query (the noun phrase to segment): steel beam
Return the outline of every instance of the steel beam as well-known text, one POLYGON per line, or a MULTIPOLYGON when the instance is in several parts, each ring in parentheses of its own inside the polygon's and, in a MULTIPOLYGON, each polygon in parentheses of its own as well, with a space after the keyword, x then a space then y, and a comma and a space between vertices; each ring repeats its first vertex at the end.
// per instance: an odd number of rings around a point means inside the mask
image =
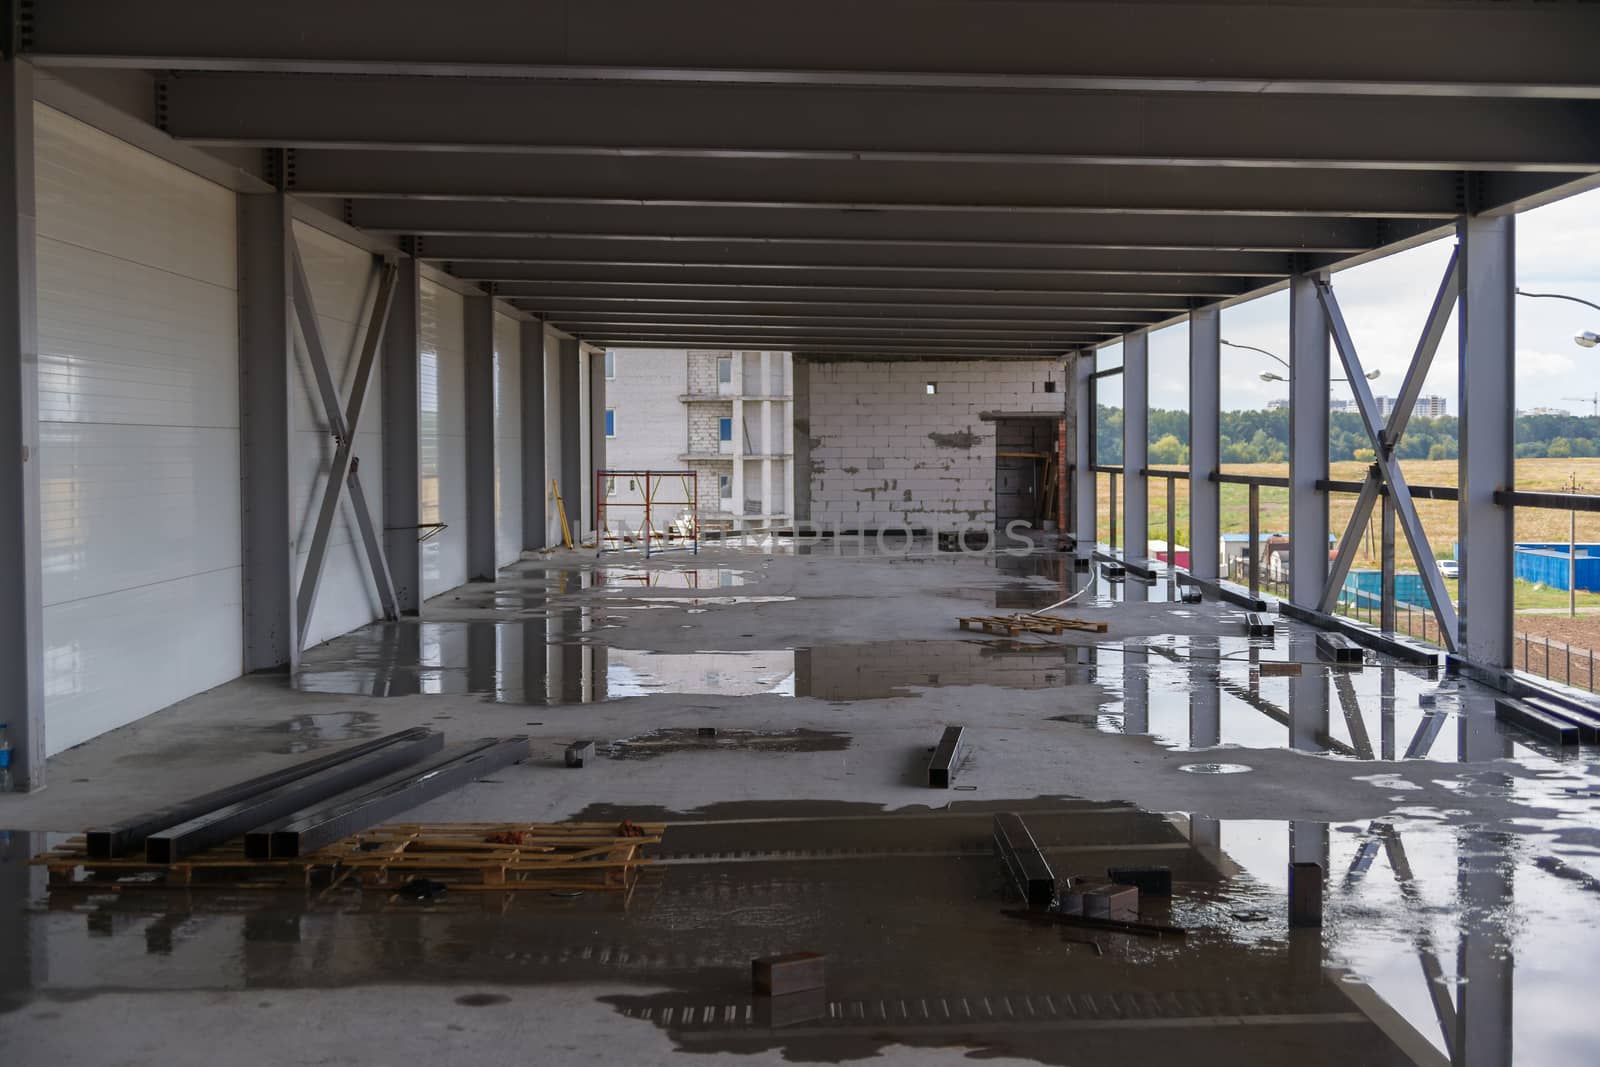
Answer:
POLYGON ((359 8, 333 8, 312 0, 286 0, 271 7, 223 11, 205 0, 170 0, 148 11, 111 0, 53 0, 29 10, 30 48, 48 64, 287 72, 478 76, 626 81, 1054 89, 1202 89, 1244 93, 1353 93, 1479 96, 1600 95, 1589 43, 1600 38, 1600 14, 1583 4, 1511 3, 1441 6, 1404 0, 1379 6, 1270 5, 1241 18, 1237 5, 1224 2, 1175 4, 1155 22, 1146 6, 1103 3, 1054 5, 914 2, 881 8, 840 0, 754 10, 738 0, 683 0, 668 7, 634 0, 596 0, 578 7, 552 0, 471 7, 444 21, 426 0, 391 0, 380 20, 359 8))
POLYGON ((1220 537, 1220 484, 1211 479, 1220 471, 1220 377, 1221 371, 1220 312, 1214 308, 1193 311, 1189 317, 1189 405, 1190 413, 1189 514, 1190 573, 1199 579, 1213 581, 1219 577, 1220 537))
POLYGON ((323 407, 324 420, 335 441, 335 448, 297 596, 297 632, 302 643, 315 606, 331 531, 347 486, 380 604, 389 619, 398 616, 397 598, 378 532, 374 526, 354 457, 355 437, 395 290, 397 269, 393 264, 381 265, 378 289, 366 327, 346 409, 342 411, 323 343, 311 286, 291 231, 289 243, 293 306, 323 407))
POLYGON ((542 314, 546 308, 559 306, 556 301, 582 300, 627 303, 642 301, 680 303, 693 309, 770 302, 785 304, 848 304, 852 306, 905 309, 925 313, 929 305, 945 310, 974 310, 990 312, 1051 313, 1062 310, 1109 312, 1157 313, 1159 318, 1189 310, 1188 298, 1157 294, 1107 291, 1086 293, 1008 290, 986 287, 893 286, 889 285, 831 286, 803 283, 762 284, 619 281, 586 282, 533 280, 498 284, 496 292, 517 306, 542 314))
POLYGON ((166 864, 221 843, 263 822, 276 819, 307 804, 318 802, 415 762, 443 748, 443 734, 419 730, 420 736, 409 737, 356 755, 321 769, 151 833, 145 838, 145 856, 148 862, 166 864))
POLYGON ((691 330, 634 330, 608 329, 587 334, 584 340, 611 347, 678 347, 775 350, 803 352, 831 351, 887 352, 943 354, 991 354, 1046 358, 1059 354, 1068 346, 1068 342, 1024 341, 986 341, 980 338, 964 339, 914 337, 890 339, 843 335, 828 337, 780 334, 763 336, 721 333, 691 330))
MULTIPOLYGON (((952 309, 904 304, 790 302, 776 303, 705 301, 701 311, 688 310, 685 302, 573 297, 548 302, 538 310, 554 321, 694 325, 808 325, 854 326, 872 329, 897 329, 912 321, 916 327, 974 331, 1100 334, 1125 332, 1158 321, 1159 313, 1152 311, 1113 311, 1037 308, 979 314, 983 306, 952 309)), ((530 304, 530 299, 518 298, 516 304, 530 304)))
POLYGON ((397 732, 341 749, 335 752, 144 813, 115 824, 88 830, 85 836, 87 854, 94 858, 116 858, 141 849, 146 838, 152 834, 222 808, 235 805, 266 792, 390 746, 417 741, 430 736, 430 731, 420 727, 397 732))
POLYGON ((1431 227, 1429 223, 1371 219, 1314 217, 1102 214, 1021 216, 1004 212, 902 211, 882 213, 808 213, 776 208, 745 208, 628 204, 601 205, 359 199, 346 202, 342 210, 363 230, 421 237, 425 245, 442 236, 582 239, 590 242, 647 240, 673 243, 688 250, 705 246, 823 248, 860 248, 1038 252, 1095 249, 1143 249, 1187 252, 1207 250, 1349 255, 1412 237, 1431 227))
POLYGON ((1179 163, 1189 166, 1327 166, 1462 170, 1580 170, 1600 163, 1600 103, 1581 99, 1408 97, 1073 90, 1027 93, 919 86, 852 87, 571 81, 185 72, 160 79, 164 128, 176 138, 206 145, 359 148, 414 147, 456 151, 469 148, 597 157, 748 158, 783 161, 820 159, 1069 164, 1179 163))
MULTIPOLYGON (((1199 168, 1155 165, 1137 166, 943 163, 931 173, 927 163, 877 160, 771 160, 644 157, 537 156, 517 153, 325 149, 295 150, 293 192, 305 195, 463 200, 542 204, 765 208, 837 212, 844 210, 1002 212, 1048 215, 1122 212, 1448 219, 1459 213, 1462 194, 1456 171, 1304 169, 1287 179, 1283 169, 1262 167, 1199 168)), ((1529 176, 1553 186, 1582 173, 1529 176)))
POLYGON ((496 574, 496 496, 495 487, 496 451, 494 322, 493 297, 487 294, 464 297, 465 420, 466 436, 467 573, 470 581, 492 581, 496 574))
POLYGON ((1144 473, 1148 454, 1149 335, 1143 331, 1125 335, 1123 342, 1123 466, 1125 474, 1124 509, 1124 558, 1143 560, 1148 557, 1148 480, 1144 473))
POLYGON ((544 323, 534 320, 520 323, 522 368, 520 397, 522 436, 521 445, 523 529, 523 549, 528 551, 540 550, 548 546, 546 507, 549 476, 546 470, 546 396, 546 341, 544 323))
MULTIPOLYGON (((11 770, 14 789, 37 790, 44 786, 46 744, 40 482, 41 472, 38 414, 38 365, 35 185, 34 181, 34 77, 30 64, 14 59, 10 48, 0 48, 0 442, 0 568, 0 704, 12 743, 11 770)), ((0 33, 9 37, 12 9, 0 3, 0 33)))
MULTIPOLYGON (((1397 458, 1386 438, 1386 429, 1335 295, 1326 279, 1317 279, 1316 293, 1325 313, 1335 348, 1338 352, 1366 431, 1377 453, 1377 463, 1385 484, 1385 491, 1407 540, 1440 627, 1441 642, 1448 651, 1456 652, 1458 635, 1456 611, 1450 600, 1397 458)), ((1319 590, 1326 581, 1326 552, 1319 554, 1324 564, 1317 583, 1319 590)), ((1326 495, 1318 493, 1324 507, 1323 522, 1326 530, 1326 495)), ((1324 473, 1326 477, 1326 452, 1324 448, 1324 473)))
POLYGON ((1031 910, 1048 910, 1056 903, 1059 882, 1020 815, 1004 812, 994 814, 992 821, 992 840, 1003 869, 1017 892, 1031 910))
POLYGON ((422 567, 418 525, 420 518, 420 405, 419 382, 420 321, 420 275, 417 260, 407 255, 398 261, 390 321, 384 335, 382 354, 383 503, 385 554, 389 562, 398 611, 405 615, 419 614, 422 600, 422 567))
POLYGON ((548 314, 548 321, 572 332, 591 332, 596 329, 684 329, 699 326, 708 329, 740 330, 748 332, 771 331, 847 333, 861 337, 870 334, 1004 337, 1062 339, 1096 339, 1116 333, 1115 328, 1078 324, 1027 323, 1009 324, 992 320, 917 318, 912 326, 880 318, 845 319, 817 316, 737 316, 684 314, 648 315, 600 311, 554 311, 548 314))
POLYGON ((1328 478, 1329 402, 1329 325, 1318 295, 1317 276, 1297 275, 1290 283, 1290 467, 1289 518, 1291 549, 1290 564, 1290 601, 1307 609, 1317 606, 1327 579, 1329 526, 1327 495, 1317 489, 1317 482, 1328 478))
POLYGON ((328 803, 300 810, 290 809, 274 817, 275 821, 257 825, 245 836, 247 854, 256 857, 292 858, 306 855, 500 769, 530 757, 530 741, 525 735, 502 739, 488 738, 449 750, 379 782, 367 783, 328 803))
POLYGON ((1459 499, 1461 654, 1474 664, 1503 669, 1513 667, 1513 581, 1514 509, 1495 503, 1495 491, 1515 487, 1515 366, 1514 351, 1515 224, 1513 219, 1470 217, 1460 222, 1461 290, 1459 317, 1459 499))

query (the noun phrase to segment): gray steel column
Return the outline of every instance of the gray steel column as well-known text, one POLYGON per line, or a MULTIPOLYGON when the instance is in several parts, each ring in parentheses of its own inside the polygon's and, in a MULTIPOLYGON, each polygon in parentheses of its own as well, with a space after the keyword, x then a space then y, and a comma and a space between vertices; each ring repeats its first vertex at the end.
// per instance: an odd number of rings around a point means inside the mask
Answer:
POLYGON ((1074 449, 1070 461, 1073 466, 1073 532, 1077 540, 1077 553, 1083 556, 1092 553, 1097 541, 1096 490, 1095 484, 1093 439, 1094 425, 1094 373, 1095 357, 1094 352, 1084 352, 1077 355, 1071 377, 1073 426, 1068 439, 1074 449))
POLYGON ((1302 274, 1290 278, 1290 356, 1289 473, 1290 599, 1296 605, 1315 610, 1319 605, 1328 570, 1329 513, 1327 495, 1315 487, 1317 482, 1328 478, 1330 339, 1328 322, 1317 292, 1316 277, 1302 274))
POLYGON ((1386 488, 1380 501, 1381 565, 1380 596, 1381 630, 1386 633, 1393 633, 1396 625, 1396 517, 1393 493, 1386 488))
POLYGON ((545 435, 545 327, 541 321, 524 321, 521 325, 522 393, 521 397, 523 550, 539 550, 548 546, 546 507, 547 487, 545 435))
POLYGON ((1197 637, 1189 639, 1190 664, 1189 721, 1189 746, 1196 749, 1211 748, 1221 744, 1221 695, 1219 666, 1220 644, 1215 637, 1197 637))
POLYGON ((1461 926, 1457 961, 1459 985, 1452 1063, 1467 1067, 1484 1067, 1515 1063, 1513 1038, 1515 953, 1512 928, 1507 920, 1515 900, 1513 841, 1509 835, 1461 829, 1457 841, 1457 912, 1475 917, 1461 926))
MULTIPOLYGON (((1313 667, 1289 678, 1289 739, 1291 748, 1302 751, 1323 752, 1329 735, 1329 674, 1319 667, 1313 667)), ((1315 663, 1319 660, 1314 632, 1298 628, 1291 632, 1288 644, 1289 658, 1302 663, 1315 663)))
POLYGON ((278 193, 262 195, 241 194, 237 199, 237 241, 242 539, 243 666, 245 673, 295 664, 300 647, 294 601, 294 555, 290 501, 290 399, 294 361, 290 247, 292 219, 286 195, 278 193))
POLYGON ((45 738, 44 659, 38 405, 38 364, 32 67, 25 62, 0 58, 0 443, 0 619, 0 710, 13 746, 11 769, 15 789, 36 790, 44 786, 45 738))
POLYGON ((1214 307, 1191 312, 1189 331, 1190 490, 1190 572, 1199 579, 1219 578, 1220 535, 1220 485, 1210 478, 1220 470, 1220 311, 1214 307))
POLYGON ((565 338, 559 341, 558 355, 559 389, 560 492, 574 543, 580 542, 583 528, 581 511, 583 466, 581 449, 582 435, 581 387, 580 383, 581 361, 579 341, 565 338))
POLYGON ((1498 668, 1512 667, 1512 640, 1514 510, 1495 503, 1494 492, 1515 486, 1514 457, 1514 334, 1515 230, 1513 216, 1463 219, 1458 225, 1462 268, 1459 310, 1459 520, 1461 576, 1459 583, 1459 653, 1473 663, 1498 668))
POLYGON ((492 581, 496 573, 495 469, 496 465, 494 337, 493 297, 486 294, 465 296, 464 314, 466 465, 466 550, 468 579, 472 581, 492 581))
MULTIPOLYGON (((809 362, 791 355, 792 381, 793 457, 791 475, 793 479, 793 519, 796 524, 811 521, 810 492, 811 462, 809 362)), ((796 537, 800 533, 797 524, 796 537)))
MULTIPOLYGON (((597 494, 602 490, 596 485, 596 473, 606 468, 606 442, 605 427, 606 393, 603 353, 596 352, 588 357, 590 389, 590 417, 591 469, 585 473, 586 483, 597 494)), ((598 494, 593 502, 593 513, 584 518, 585 526, 592 524, 598 513, 599 500, 598 494)))
POLYGON ((419 402, 420 277, 417 260, 409 255, 399 258, 395 289, 381 353, 384 545, 401 613, 415 615, 421 610, 422 572, 418 525, 420 521, 419 402))
POLYGON ((1125 336, 1123 345, 1124 437, 1123 448, 1124 484, 1124 558, 1143 559, 1148 556, 1148 479, 1144 472, 1148 465, 1148 394, 1149 390, 1148 333, 1143 331, 1125 336))

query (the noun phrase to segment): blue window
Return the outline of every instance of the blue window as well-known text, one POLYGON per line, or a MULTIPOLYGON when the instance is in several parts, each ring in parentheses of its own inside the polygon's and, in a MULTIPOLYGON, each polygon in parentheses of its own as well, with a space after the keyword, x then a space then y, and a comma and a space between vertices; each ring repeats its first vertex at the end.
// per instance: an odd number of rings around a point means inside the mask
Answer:
POLYGON ((733 438, 732 431, 732 420, 730 416, 719 419, 719 440, 725 442, 731 442, 733 438))
POLYGON ((607 408, 605 411, 605 435, 608 439, 616 437, 615 424, 615 414, 614 409, 607 408))

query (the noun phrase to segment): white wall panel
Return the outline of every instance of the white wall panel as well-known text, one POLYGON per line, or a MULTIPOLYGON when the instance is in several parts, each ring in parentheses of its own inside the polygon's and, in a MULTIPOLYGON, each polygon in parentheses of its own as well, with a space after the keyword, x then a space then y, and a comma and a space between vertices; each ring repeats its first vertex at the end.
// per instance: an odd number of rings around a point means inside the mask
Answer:
POLYGON ((494 343, 496 362, 495 396, 496 444, 496 562, 502 566, 520 559, 522 544, 521 374, 520 323, 509 316, 497 314, 494 319, 494 343))
POLYGON ((421 524, 443 523, 445 528, 424 542, 422 557, 424 599, 466 583, 466 467, 464 305, 461 295, 425 279, 421 282, 419 395, 420 423, 421 524))
MULTIPOLYGON (((377 283, 377 270, 371 253, 298 221, 293 230, 312 292, 322 340, 342 406, 349 395, 377 283)), ((316 519, 336 445, 324 413, 303 340, 295 330, 297 372, 291 406, 291 444, 290 493, 297 582, 303 577, 316 519)), ((332 530, 315 610, 302 643, 308 647, 381 617, 381 607, 362 552, 359 531, 347 497, 332 530)), ((375 368, 356 438, 355 455, 360 463, 375 526, 383 527, 381 480, 382 443, 379 398, 381 394, 381 369, 375 368)))
POLYGON ((241 668, 238 404, 234 194, 50 109, 35 110, 37 144, 41 463, 47 750, 52 754, 236 676, 241 668))

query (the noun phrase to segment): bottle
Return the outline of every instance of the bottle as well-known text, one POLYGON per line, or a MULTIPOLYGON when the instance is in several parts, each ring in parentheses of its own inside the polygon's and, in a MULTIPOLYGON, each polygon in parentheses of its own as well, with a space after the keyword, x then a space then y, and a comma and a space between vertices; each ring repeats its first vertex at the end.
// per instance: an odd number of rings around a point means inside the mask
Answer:
POLYGON ((7 724, 0 721, 0 793, 13 791, 13 781, 10 767, 12 750, 12 746, 7 731, 7 724))

